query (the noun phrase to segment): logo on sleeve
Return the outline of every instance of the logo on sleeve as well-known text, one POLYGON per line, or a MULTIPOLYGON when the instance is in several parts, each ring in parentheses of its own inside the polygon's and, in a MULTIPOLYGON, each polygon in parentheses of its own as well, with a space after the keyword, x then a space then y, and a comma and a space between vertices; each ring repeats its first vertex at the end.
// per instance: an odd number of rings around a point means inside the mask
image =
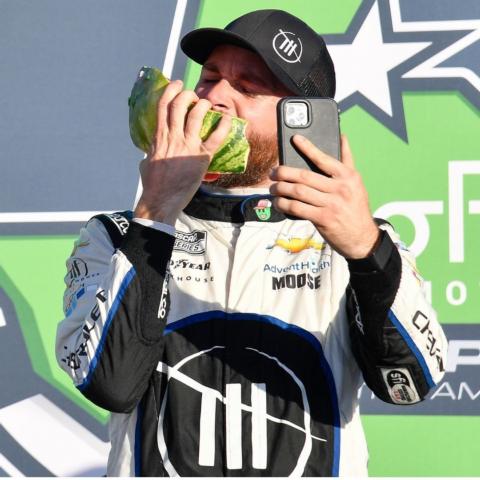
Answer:
POLYGON ((121 235, 124 236, 127 232, 129 227, 129 223, 128 219, 118 213, 114 213, 112 214, 108 214, 106 215, 112 222, 118 230, 121 235))
POLYGON ((71 282, 80 278, 83 278, 87 276, 89 271, 88 268, 87 263, 83 260, 79 258, 72 258, 71 260, 70 267, 67 274, 68 277, 71 282))
POLYGON ((404 368, 391 369, 387 368, 381 368, 382 375, 390 397, 395 404, 411 404, 419 402, 420 398, 414 385, 413 380, 408 369, 404 368))
POLYGON ((168 284, 170 277, 170 273, 169 268, 167 268, 164 280, 163 279, 162 290, 159 306, 157 318, 161 320, 167 319, 166 318, 170 308, 170 297, 168 288, 168 284))

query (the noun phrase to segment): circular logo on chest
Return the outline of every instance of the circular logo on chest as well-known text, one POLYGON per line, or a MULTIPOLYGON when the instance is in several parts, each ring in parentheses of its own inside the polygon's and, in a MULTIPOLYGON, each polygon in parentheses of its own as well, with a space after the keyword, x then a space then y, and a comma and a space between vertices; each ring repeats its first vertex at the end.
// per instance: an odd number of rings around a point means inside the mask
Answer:
POLYGON ((338 410, 331 372, 316 338, 308 332, 270 317, 247 314, 226 314, 222 312, 210 312, 168 325, 165 339, 165 354, 157 369, 162 376, 162 392, 158 403, 159 415, 157 441, 164 467, 169 475, 192 476, 261 476, 267 474, 271 476, 331 476, 338 470, 335 445, 338 423, 338 410))

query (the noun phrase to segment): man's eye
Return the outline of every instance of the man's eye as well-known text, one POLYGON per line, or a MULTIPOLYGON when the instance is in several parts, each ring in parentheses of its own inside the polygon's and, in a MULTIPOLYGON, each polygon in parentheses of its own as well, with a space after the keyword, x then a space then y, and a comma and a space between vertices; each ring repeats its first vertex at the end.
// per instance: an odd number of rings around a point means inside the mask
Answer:
POLYGON ((247 96, 254 96, 258 93, 256 89, 246 86, 243 86, 239 87, 240 92, 247 96))

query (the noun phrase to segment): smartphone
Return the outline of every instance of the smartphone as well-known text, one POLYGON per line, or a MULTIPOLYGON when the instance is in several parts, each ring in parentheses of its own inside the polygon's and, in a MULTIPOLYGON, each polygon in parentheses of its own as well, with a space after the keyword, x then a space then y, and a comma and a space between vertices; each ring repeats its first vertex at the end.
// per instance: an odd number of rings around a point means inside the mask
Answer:
POLYGON ((285 97, 278 102, 277 111, 278 141, 280 164, 301 168, 309 169, 316 172, 320 172, 317 167, 293 145, 292 138, 297 133, 307 138, 322 151, 338 160, 340 159, 340 138, 338 105, 333 99, 322 97, 285 97))

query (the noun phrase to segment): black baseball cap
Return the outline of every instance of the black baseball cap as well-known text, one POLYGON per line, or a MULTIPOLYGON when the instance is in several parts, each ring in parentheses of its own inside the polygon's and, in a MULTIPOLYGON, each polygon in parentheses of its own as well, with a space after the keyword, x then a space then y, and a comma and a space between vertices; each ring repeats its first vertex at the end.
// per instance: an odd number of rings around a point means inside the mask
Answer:
POLYGON ((323 38, 300 19, 282 10, 258 10, 246 14, 228 24, 224 29, 214 28, 202 28, 194 30, 185 35, 181 41, 181 47, 184 53, 199 64, 203 64, 214 49, 219 45, 228 44, 239 46, 255 52, 261 57, 278 80, 295 94, 306 96, 334 97, 336 84, 334 66, 323 38))

